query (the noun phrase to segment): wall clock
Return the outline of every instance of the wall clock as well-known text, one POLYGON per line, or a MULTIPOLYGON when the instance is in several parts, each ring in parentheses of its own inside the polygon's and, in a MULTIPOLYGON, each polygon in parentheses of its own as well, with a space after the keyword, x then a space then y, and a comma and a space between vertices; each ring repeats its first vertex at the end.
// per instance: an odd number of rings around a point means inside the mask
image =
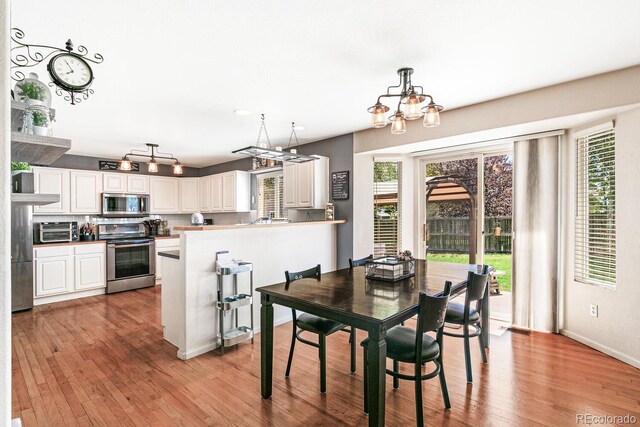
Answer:
POLYGON ((81 92, 89 88, 93 80, 93 72, 91 67, 88 62, 81 57, 72 53, 62 53, 53 57, 48 64, 47 68, 53 83, 67 91, 76 92, 81 92))
POLYGON ((28 44, 23 42, 24 32, 17 28, 11 28, 11 78, 15 81, 22 82, 25 78, 24 69, 37 66, 48 59, 47 68, 52 81, 48 85, 55 89, 56 95, 61 96, 73 105, 89 98, 94 92, 90 87, 94 79, 92 64, 101 64, 104 59, 102 55, 96 52, 91 58, 87 49, 84 45, 78 45, 75 51, 71 39, 67 41, 64 48, 39 44, 28 44))

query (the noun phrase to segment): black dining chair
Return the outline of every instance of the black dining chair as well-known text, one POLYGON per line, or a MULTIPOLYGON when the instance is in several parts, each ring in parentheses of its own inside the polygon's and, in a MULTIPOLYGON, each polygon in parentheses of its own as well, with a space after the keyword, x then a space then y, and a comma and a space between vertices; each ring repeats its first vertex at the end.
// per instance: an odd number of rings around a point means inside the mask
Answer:
POLYGON ((464 304, 451 302, 447 310, 445 318, 445 322, 450 324, 461 325, 463 330, 462 334, 444 331, 444 335, 460 338, 464 338, 464 347, 466 371, 467 382, 472 384, 472 371, 470 349, 470 338, 477 336, 479 340, 482 363, 487 363, 487 359, 484 346, 482 339, 482 327, 488 327, 488 325, 481 325, 482 311, 482 304, 488 280, 488 266, 484 266, 482 275, 471 271, 468 274, 467 284, 464 304), (475 301, 475 308, 471 308, 471 303, 475 301), (475 329, 470 333, 470 327, 475 329))
POLYGON ((368 256, 360 259, 354 260, 353 261, 350 257, 349 260, 349 264, 351 270, 355 267, 363 266, 368 262, 373 260, 373 253, 368 256))
MULTIPOLYGON (((320 367, 320 389, 321 393, 326 393, 326 337, 338 331, 345 331, 351 334, 350 340, 351 348, 351 373, 355 372, 355 329, 335 321, 317 316, 312 314, 304 313, 298 317, 296 310, 292 308, 293 330, 291 345, 288 360, 285 376, 289 378, 296 340, 319 349, 320 367), (300 336, 304 331, 318 335, 318 342, 313 342, 305 339, 300 336)), ((314 278, 320 281, 321 275, 321 267, 319 263, 317 266, 300 272, 285 272, 286 286, 287 290, 292 282, 302 279, 309 278, 314 278)))
MULTIPOLYGON (((443 366, 443 346, 442 333, 445 315, 451 291, 451 282, 447 281, 442 296, 430 296, 421 291, 419 298, 419 308, 416 329, 403 326, 396 326, 388 330, 386 335, 387 351, 387 357, 393 359, 393 370, 386 369, 386 373, 393 377, 393 389, 399 389, 399 379, 415 381, 416 421, 418 426, 423 426, 422 385, 422 381, 439 376, 445 409, 451 408, 449 396, 443 366), (399 362, 414 364, 414 375, 400 373, 399 362), (433 362, 435 366, 434 370, 426 374, 422 374, 422 367, 428 362, 433 362), (425 333, 435 331, 437 335, 435 339, 425 333)), ((368 414, 368 354, 367 350, 368 338, 360 343, 364 348, 364 411, 368 414)))

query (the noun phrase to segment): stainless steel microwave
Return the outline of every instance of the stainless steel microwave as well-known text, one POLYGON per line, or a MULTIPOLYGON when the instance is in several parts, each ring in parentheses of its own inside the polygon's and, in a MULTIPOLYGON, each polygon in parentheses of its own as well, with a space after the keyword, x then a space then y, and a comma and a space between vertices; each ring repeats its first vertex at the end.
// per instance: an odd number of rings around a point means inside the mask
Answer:
POLYGON ((122 193, 118 194, 110 193, 103 193, 102 202, 102 216, 107 217, 143 217, 149 215, 149 196, 140 194, 130 194, 122 193))

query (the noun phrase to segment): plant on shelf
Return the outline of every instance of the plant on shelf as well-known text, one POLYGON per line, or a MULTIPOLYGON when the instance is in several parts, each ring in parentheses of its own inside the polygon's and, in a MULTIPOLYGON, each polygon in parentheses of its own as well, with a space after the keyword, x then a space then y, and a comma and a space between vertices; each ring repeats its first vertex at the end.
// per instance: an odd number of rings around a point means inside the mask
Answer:
POLYGON ((30 171, 30 167, 28 163, 24 162, 11 162, 11 170, 14 171, 30 171))
POLYGON ((33 111, 32 112, 32 120, 33 126, 46 127, 49 123, 49 119, 48 114, 43 111, 35 110, 33 111))
POLYGON ((46 94, 46 87, 43 86, 34 82, 24 82, 16 84, 16 87, 20 89, 20 93, 18 95, 22 101, 31 100, 44 101, 46 94))

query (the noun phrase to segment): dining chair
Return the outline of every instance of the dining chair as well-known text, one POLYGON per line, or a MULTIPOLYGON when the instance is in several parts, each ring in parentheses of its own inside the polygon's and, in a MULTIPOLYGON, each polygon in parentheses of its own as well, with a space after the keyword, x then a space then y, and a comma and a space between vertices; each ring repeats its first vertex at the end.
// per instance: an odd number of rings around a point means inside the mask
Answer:
POLYGON ((477 336, 479 340, 482 363, 487 364, 487 359, 484 346, 482 339, 482 327, 488 327, 488 325, 481 325, 482 311, 482 304, 488 280, 488 266, 484 266, 482 275, 471 271, 468 274, 467 284, 464 304, 451 302, 448 307, 445 318, 446 323, 458 325, 462 326, 463 333, 459 334, 451 332, 443 331, 444 335, 464 339, 464 348, 466 371, 467 382, 472 384, 472 371, 470 349, 470 338, 477 336), (471 303, 475 301, 475 308, 471 308, 471 303), (470 333, 470 327, 475 329, 470 333))
POLYGON ((349 263, 350 269, 354 268, 355 267, 363 266, 368 262, 373 260, 373 253, 368 256, 360 259, 354 260, 353 261, 350 257, 349 259, 349 263))
MULTIPOLYGON (((351 373, 355 372, 355 329, 335 321, 317 316, 312 314, 304 313, 298 317, 296 309, 292 308, 293 330, 291 344, 285 376, 289 378, 296 340, 319 349, 320 367, 320 389, 321 393, 326 393, 326 337, 338 331, 350 332, 351 336, 350 342, 351 346, 351 373), (318 335, 318 342, 313 342, 299 336, 304 332, 308 332, 318 335)), ((298 280, 309 278, 314 278, 319 282, 321 277, 321 267, 319 263, 317 266, 303 271, 295 272, 285 271, 286 289, 288 289, 291 283, 298 280)))
MULTIPOLYGON (((452 283, 448 280, 441 296, 430 296, 421 291, 419 298, 419 308, 416 329, 403 326, 396 326, 388 330, 386 335, 387 357, 393 360, 393 370, 386 369, 386 373, 393 377, 393 389, 399 389, 399 379, 415 381, 416 421, 418 426, 423 426, 422 385, 422 381, 439 376, 444 405, 447 410, 451 407, 443 366, 443 345, 442 334, 445 314, 450 296, 452 283), (414 364, 414 375, 401 373, 399 367, 400 362, 414 364), (434 370, 426 374, 422 374, 422 367, 428 362, 433 362, 435 366, 434 370), (436 339, 425 334, 432 331, 436 331, 436 339)), ((361 343, 364 349, 364 412, 368 413, 368 350, 368 338, 361 343)))

